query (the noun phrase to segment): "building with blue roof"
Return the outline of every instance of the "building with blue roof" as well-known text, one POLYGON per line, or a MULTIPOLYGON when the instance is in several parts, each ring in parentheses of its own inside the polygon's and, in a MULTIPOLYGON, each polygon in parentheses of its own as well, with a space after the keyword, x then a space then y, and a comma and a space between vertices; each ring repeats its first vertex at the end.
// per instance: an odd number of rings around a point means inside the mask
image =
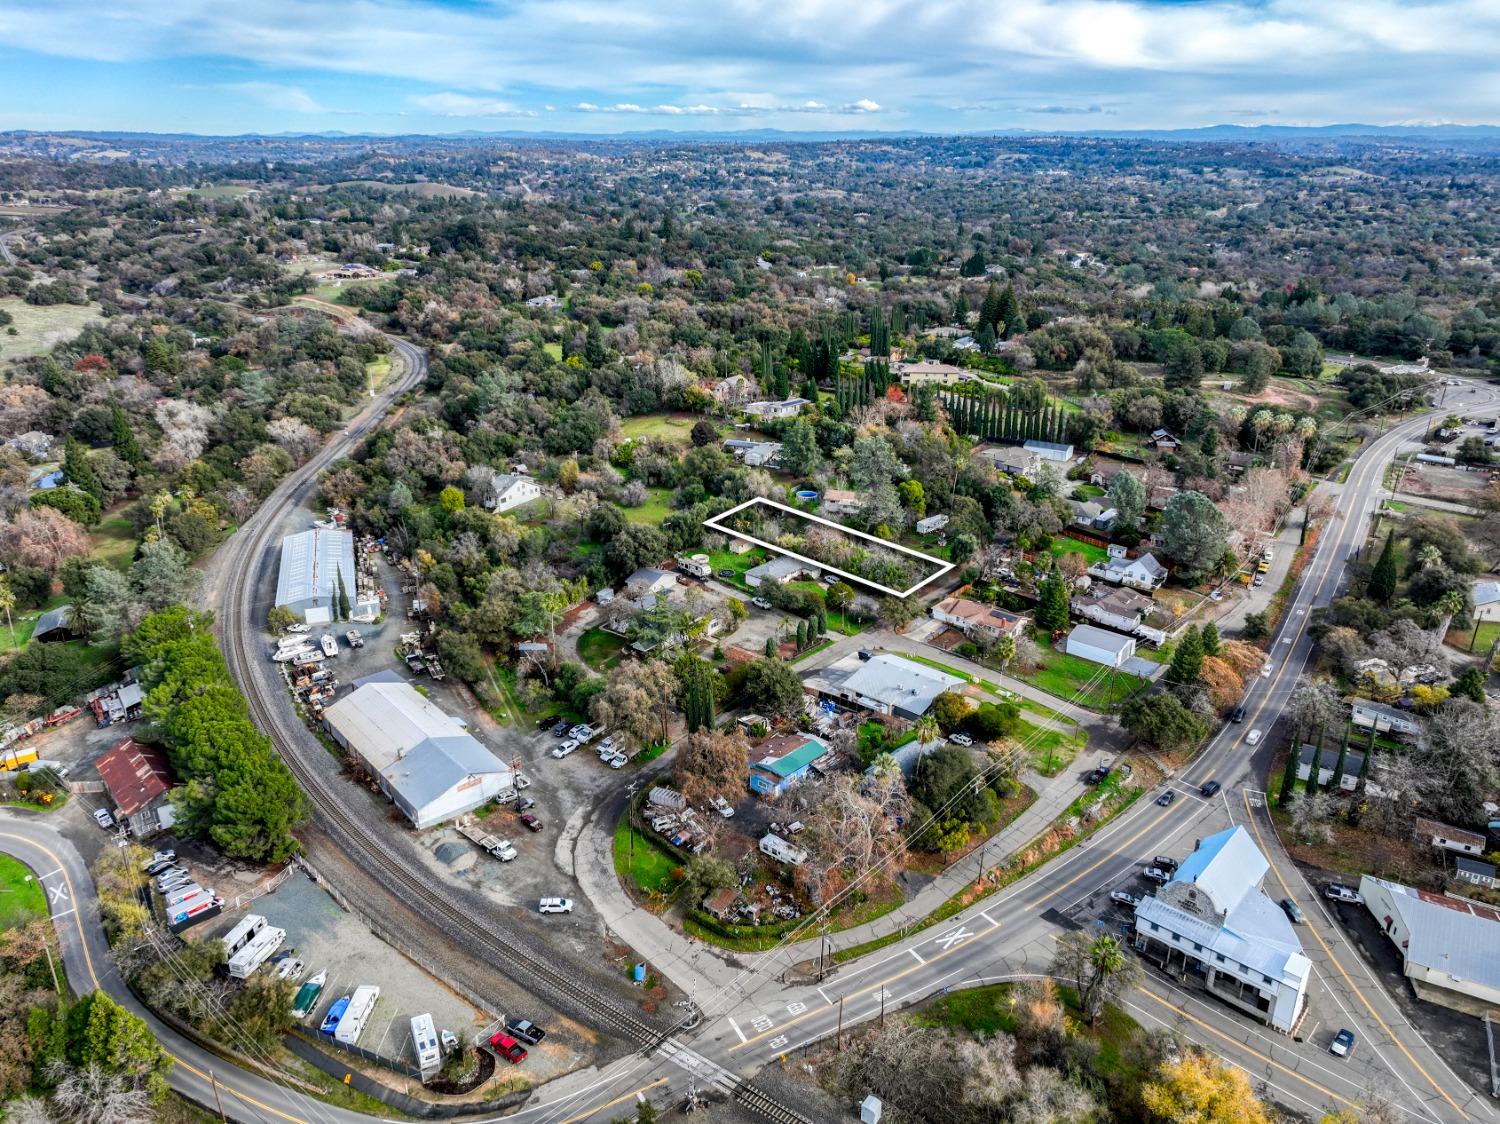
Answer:
POLYGON ((749 766, 748 784, 751 790, 760 795, 773 798, 779 796, 795 783, 806 778, 813 770, 815 762, 829 752, 829 745, 813 735, 800 732, 789 735, 779 735, 768 740, 761 748, 763 756, 749 766))
POLYGON ((1286 914, 1260 887, 1270 866, 1243 826, 1236 826, 1203 839, 1166 885, 1140 902, 1135 911, 1136 950, 1166 970, 1187 979, 1196 979, 1211 995, 1285 1033, 1291 1033, 1305 1012, 1312 967, 1286 914))

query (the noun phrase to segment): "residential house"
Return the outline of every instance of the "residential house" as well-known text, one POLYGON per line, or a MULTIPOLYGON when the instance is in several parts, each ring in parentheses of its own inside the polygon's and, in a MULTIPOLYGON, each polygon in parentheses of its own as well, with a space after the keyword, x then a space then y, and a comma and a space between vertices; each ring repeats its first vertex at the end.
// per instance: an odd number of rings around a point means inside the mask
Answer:
POLYGON ((1060 464, 1065 464, 1073 460, 1074 454, 1074 445, 1032 440, 1028 440, 1022 445, 1025 450, 1036 454, 1044 460, 1060 464))
POLYGON ((677 575, 671 571, 655 568, 641 568, 632 573, 625 581, 624 597, 637 609, 655 606, 658 593, 671 593, 677 589, 677 575))
POLYGON ((1042 459, 1039 455, 1022 448, 1011 446, 991 446, 978 449, 974 455, 991 463, 997 471, 1004 472, 1012 476, 1034 479, 1040 470, 1042 459))
POLYGON ((1193 982, 1215 997, 1288 1035, 1296 1028, 1304 1012, 1313 968, 1286 914, 1261 888, 1270 866, 1242 825, 1203 838, 1167 883, 1153 896, 1146 896, 1136 907, 1134 921, 1136 949, 1184 982, 1193 982))
POLYGON ((1151 510, 1164 510, 1171 500, 1181 490, 1172 485, 1158 484, 1147 486, 1147 508, 1151 510))
POLYGON ((491 482, 484 500, 484 506, 495 513, 511 510, 541 497, 541 487, 528 475, 516 473, 496 475, 491 482))
POLYGON ((752 588, 758 588, 763 584, 786 584, 805 576, 815 579, 821 574, 819 569, 797 559, 782 555, 779 555, 746 571, 744 577, 747 585, 752 588))
POLYGON ((1074 627, 1066 638, 1065 653, 1111 667, 1119 667, 1135 655, 1136 645, 1133 638, 1085 624, 1079 624, 1074 627))
POLYGON ((703 911, 721 921, 726 919, 739 898, 739 891, 737 887, 724 887, 713 892, 704 899, 701 907, 703 911))
POLYGON ((808 777, 814 770, 815 763, 829 752, 828 744, 810 733, 798 732, 770 738, 755 751, 760 756, 748 766, 748 783, 750 790, 764 797, 779 797, 791 786, 808 777))
POLYGON ((1118 517, 1118 510, 1093 501, 1072 501, 1074 516, 1074 523, 1084 528, 1107 533, 1112 530, 1118 517))
POLYGON ((965 680, 891 653, 878 652, 865 661, 851 655, 804 678, 804 687, 820 696, 882 714, 889 714, 912 721, 926 713, 940 693, 963 688, 965 680))
MULTIPOLYGON (((1340 753, 1338 749, 1325 748, 1320 751, 1310 744, 1303 744, 1300 749, 1297 776, 1299 780, 1306 781, 1311 771, 1314 755, 1318 753, 1319 763, 1318 784, 1324 786, 1332 784, 1340 753)), ((1339 779, 1339 787, 1345 791, 1355 791, 1364 762, 1364 754, 1350 748, 1344 755, 1345 759, 1342 774, 1339 779)))
POLYGON ((1160 427, 1152 432, 1147 443, 1158 452, 1174 452, 1180 447, 1181 443, 1170 431, 1160 427))
POLYGON ((996 640, 1004 635, 1017 635, 1024 620, 1020 616, 981 602, 959 596, 952 596, 938 602, 930 609, 930 615, 935 619, 954 626, 968 636, 980 633, 996 640))
POLYGON ((1133 559, 1113 557, 1089 567, 1088 572, 1091 576, 1120 585, 1150 592, 1160 587, 1168 575, 1166 568, 1154 558, 1153 554, 1147 553, 1133 559))
POLYGON ((818 513, 824 516, 850 516, 858 514, 864 506, 865 498, 861 493, 850 490, 829 488, 824 491, 819 504, 818 513))
POLYGON ((1413 837, 1435 848, 1472 856, 1483 854, 1486 848, 1486 835, 1443 824, 1430 819, 1418 818, 1413 822, 1413 837))
POLYGON ((932 361, 922 360, 897 364, 893 370, 901 381, 911 386, 924 385, 939 385, 943 386, 982 381, 975 372, 955 365, 932 361))
POLYGON ((749 467, 773 466, 779 457, 782 445, 776 442, 765 442, 740 439, 728 439, 723 442, 723 447, 749 467))
POLYGON ((1074 612, 1097 624, 1131 634, 1139 627, 1145 614, 1155 606, 1151 597, 1127 588, 1105 588, 1101 587, 1093 595, 1074 599, 1071 606, 1074 612))
POLYGON ((798 397, 780 401, 763 401, 751 402, 743 406, 743 412, 750 416, 766 419, 788 419, 797 417, 801 412, 802 408, 810 404, 806 399, 798 397))
POLYGON ((1348 700, 1351 707, 1351 723, 1367 730, 1373 728, 1376 733, 1393 733, 1411 737, 1421 730, 1420 722, 1407 712, 1366 699, 1355 697, 1348 700))
POLYGON ((915 525, 916 532, 923 535, 930 534, 940 530, 948 524, 949 516, 945 514, 934 514, 918 520, 915 525))
POLYGON ((1405 973, 1418 998, 1478 1016, 1500 1014, 1500 910, 1468 899, 1422 890, 1366 875, 1360 879, 1359 892, 1367 909, 1403 959, 1405 973))
POLYGON ((174 782, 170 765, 165 752, 159 747, 140 743, 131 737, 126 737, 97 759, 95 766, 117 818, 128 819, 163 803, 174 782))
POLYGON ((533 308, 548 310, 554 309, 561 303, 559 298, 554 294, 546 294, 528 299, 524 302, 526 306, 533 308))
POLYGON ((713 384, 709 393, 719 405, 727 407, 742 405, 750 399, 757 388, 755 383, 744 375, 734 374, 720 380, 713 384))
POLYGON ((1500 889, 1500 878, 1497 878, 1497 868, 1493 864, 1469 858, 1460 857, 1455 859, 1455 877, 1459 880, 1487 889, 1500 889))
POLYGON ((967 352, 978 352, 980 348, 979 344, 972 335, 966 334, 956 338, 953 343, 955 350, 967 352))
POLYGON ((1476 621, 1500 621, 1500 581, 1485 581, 1474 584, 1472 595, 1475 608, 1472 614, 1476 621))

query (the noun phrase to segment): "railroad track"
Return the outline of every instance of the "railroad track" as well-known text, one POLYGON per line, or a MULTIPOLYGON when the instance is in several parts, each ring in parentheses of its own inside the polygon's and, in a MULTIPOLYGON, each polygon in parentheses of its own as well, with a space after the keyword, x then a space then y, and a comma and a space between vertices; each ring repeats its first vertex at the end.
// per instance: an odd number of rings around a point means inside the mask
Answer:
MULTIPOLYGON (((435 892, 383 838, 343 804, 314 763, 322 764, 326 753, 286 702, 284 684, 268 673, 255 616, 257 578, 283 514, 302 503, 323 470, 346 453, 381 420, 395 399, 426 379, 427 354, 405 340, 389 336, 406 372, 344 432, 281 483, 231 543, 239 548, 226 567, 216 625, 227 662, 245 694, 254 720, 269 736, 313 805, 323 826, 337 836, 356 866, 379 880, 432 925, 531 988, 564 997, 599 1024, 651 1056, 670 1042, 677 1026, 665 1031, 587 986, 504 929, 478 923, 451 895, 435 892)), ((725 1072, 733 1100, 775 1124, 811 1124, 806 1118, 735 1074, 725 1072)))

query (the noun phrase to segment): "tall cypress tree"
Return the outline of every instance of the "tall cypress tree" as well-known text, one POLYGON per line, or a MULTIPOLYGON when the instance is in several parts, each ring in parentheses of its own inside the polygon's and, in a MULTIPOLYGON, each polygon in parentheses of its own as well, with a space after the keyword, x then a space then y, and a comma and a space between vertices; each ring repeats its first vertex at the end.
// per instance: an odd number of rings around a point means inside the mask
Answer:
POLYGON ((350 618, 351 607, 350 600, 342 575, 342 570, 336 570, 337 584, 337 607, 338 619, 346 620, 350 618))
POLYGON ((1333 772, 1333 791, 1336 793, 1342 790, 1342 779, 1346 767, 1349 743, 1349 731, 1346 725, 1333 772))
POLYGON ((1295 745, 1289 747, 1283 774, 1280 792, 1278 798, 1278 806, 1285 809, 1295 800, 1295 788, 1297 780, 1297 769, 1299 750, 1295 745))
POLYGON ((1394 596, 1397 586, 1398 576, 1394 544, 1394 529, 1389 534, 1382 550, 1372 571, 1368 586, 1368 591, 1372 599, 1382 604, 1388 604, 1394 596))
POLYGON ((1200 639, 1204 656, 1217 656, 1220 651, 1220 637, 1216 624, 1212 621, 1208 621, 1200 630, 1200 639))
POLYGON ((1201 639, 1196 628, 1189 628, 1179 640, 1165 677, 1168 683, 1179 685, 1190 685, 1200 681, 1202 673, 1204 656, 1201 639))
POLYGON ((111 418, 111 443, 116 453, 133 469, 139 469, 145 462, 145 457, 125 412, 120 406, 113 406, 111 418))

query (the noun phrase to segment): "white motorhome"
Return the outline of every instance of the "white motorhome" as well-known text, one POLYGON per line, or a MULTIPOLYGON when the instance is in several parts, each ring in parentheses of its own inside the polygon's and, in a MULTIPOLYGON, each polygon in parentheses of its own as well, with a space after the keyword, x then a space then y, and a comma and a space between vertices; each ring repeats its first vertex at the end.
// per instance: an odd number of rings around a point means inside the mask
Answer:
POLYGON ((226 957, 232 957, 253 939, 266 925, 266 918, 257 914, 248 914, 221 938, 226 950, 226 957))
POLYGON ((249 942, 228 960, 227 971, 230 978, 243 980, 248 978, 280 948, 286 937, 285 929, 266 926, 259 931, 249 942))
POLYGON ((759 841, 759 850, 778 861, 795 866, 800 865, 808 858, 807 852, 795 847, 776 834, 768 834, 759 841))
POLYGON ((380 994, 379 987, 372 985, 362 985, 355 990, 343 1015, 334 1033, 334 1040, 348 1045, 354 1045, 368 1022, 380 994))
POLYGON ((442 1055, 433 1018, 430 1012, 411 1017, 410 1022, 414 1054, 424 1078, 441 1065, 442 1055))
POLYGON ((682 572, 701 579, 705 579, 711 576, 713 572, 708 554, 700 554, 685 556, 677 558, 677 566, 682 572))

